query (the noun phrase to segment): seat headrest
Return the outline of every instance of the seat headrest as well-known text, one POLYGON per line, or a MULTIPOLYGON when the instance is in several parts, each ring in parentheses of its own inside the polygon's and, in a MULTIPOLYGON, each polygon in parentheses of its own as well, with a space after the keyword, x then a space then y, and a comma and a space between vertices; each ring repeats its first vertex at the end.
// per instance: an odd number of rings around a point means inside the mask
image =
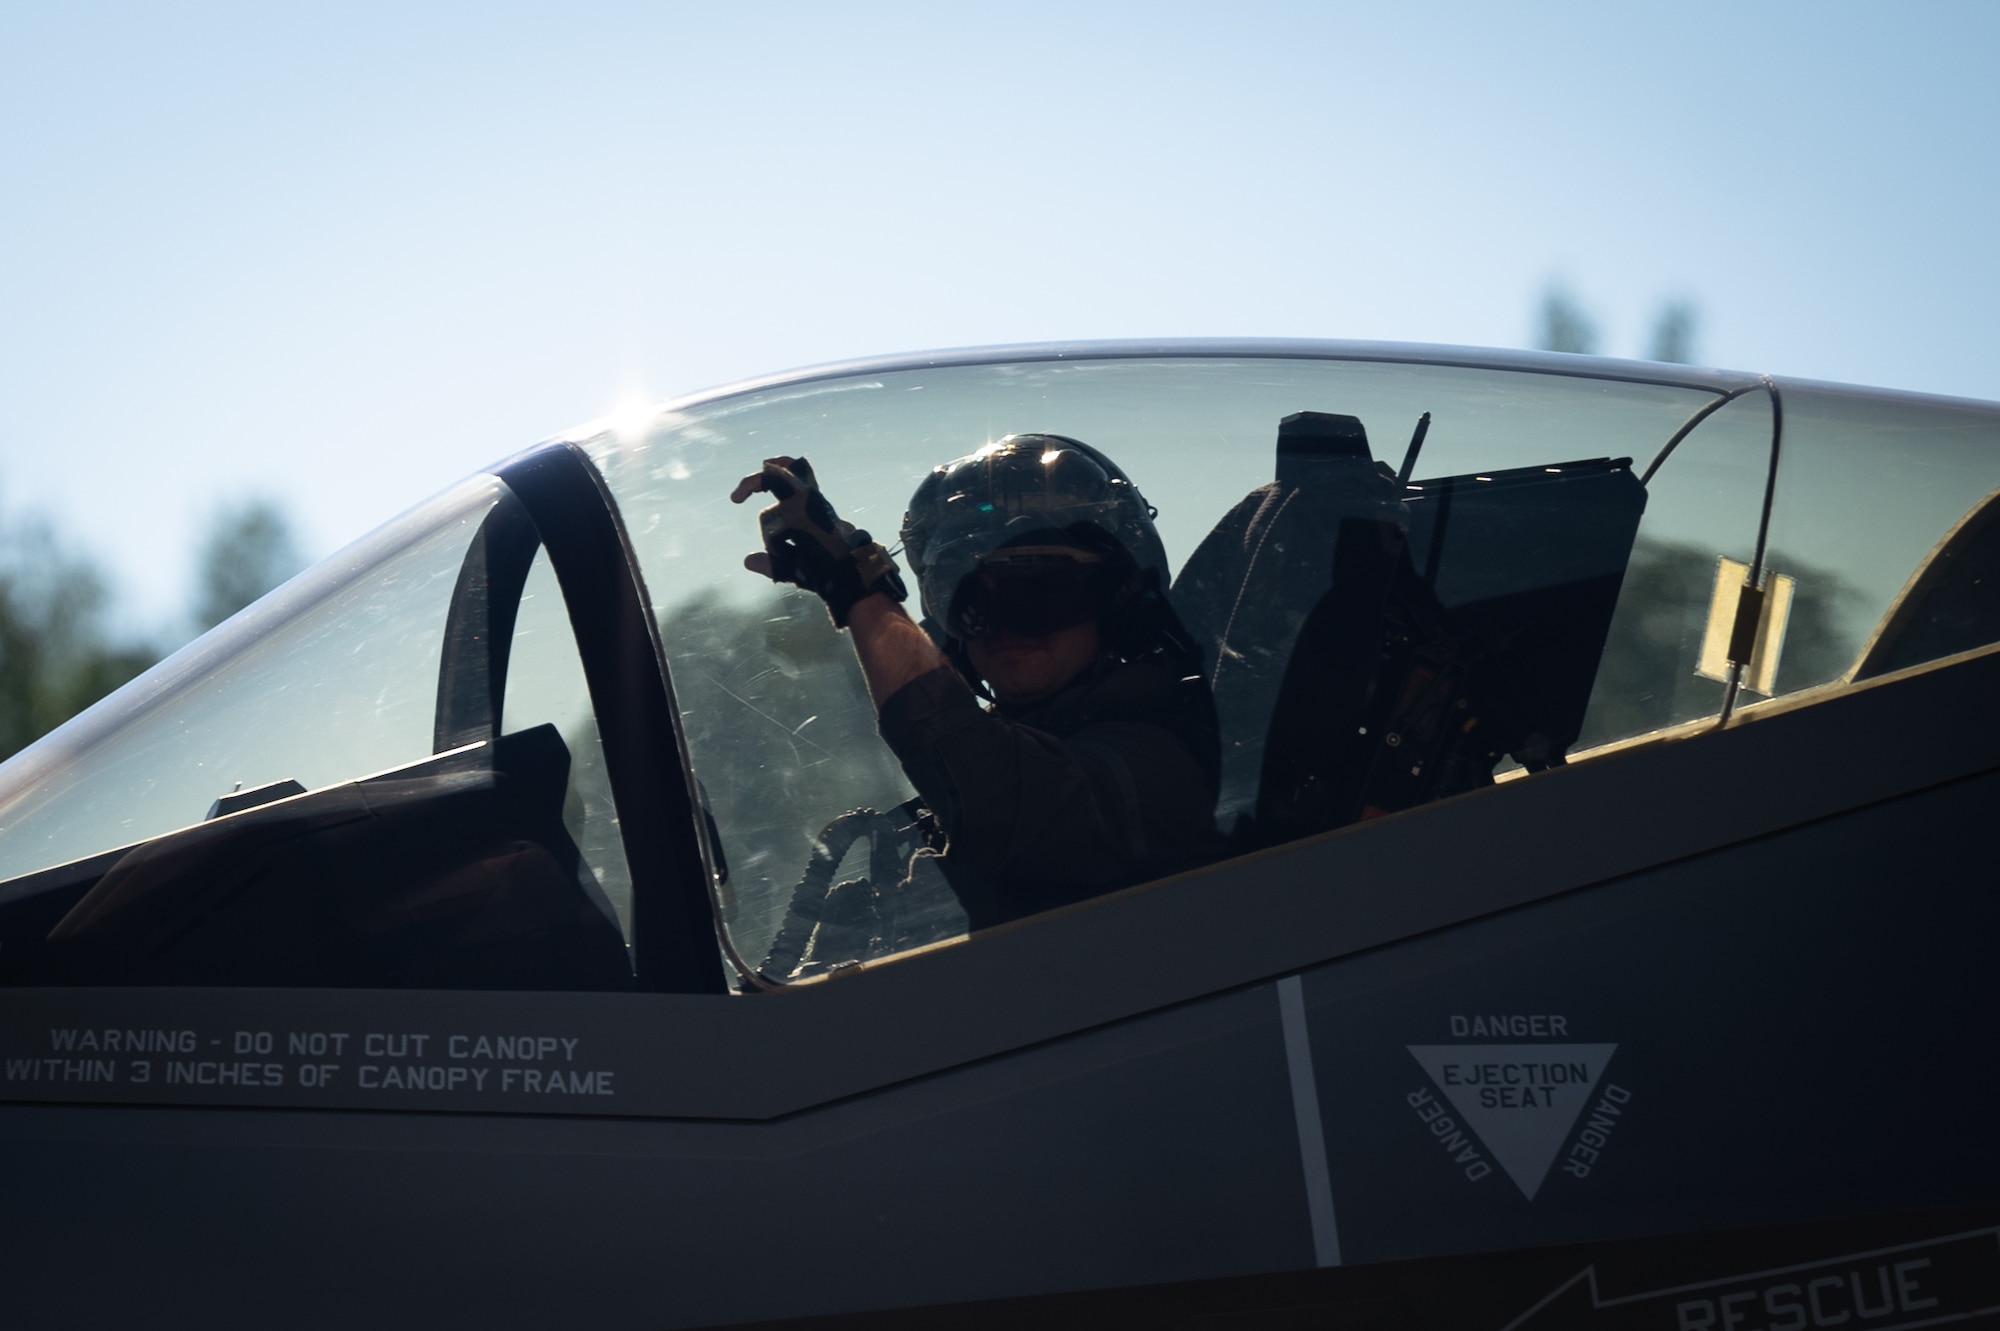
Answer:
POLYGON ((1318 464, 1335 459, 1360 461, 1365 467, 1373 461, 1364 426, 1355 416, 1309 411, 1302 411, 1284 417, 1280 422, 1276 450, 1276 478, 1281 482, 1302 483, 1311 478, 1318 464))

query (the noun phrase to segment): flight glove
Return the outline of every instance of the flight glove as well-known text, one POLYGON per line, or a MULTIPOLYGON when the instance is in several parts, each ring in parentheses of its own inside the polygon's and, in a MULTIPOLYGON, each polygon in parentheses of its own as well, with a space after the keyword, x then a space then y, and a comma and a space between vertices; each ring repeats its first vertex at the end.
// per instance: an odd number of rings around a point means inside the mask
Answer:
POLYGON ((852 606, 870 594, 881 591, 900 603, 908 596, 897 566, 885 548, 866 531, 840 519, 819 489, 809 462, 804 458, 768 458, 760 472, 743 478, 731 496, 739 504, 758 492, 769 493, 778 501, 759 511, 759 522, 765 549, 744 559, 746 567, 778 582, 790 583, 822 597, 836 626, 845 629, 852 606))

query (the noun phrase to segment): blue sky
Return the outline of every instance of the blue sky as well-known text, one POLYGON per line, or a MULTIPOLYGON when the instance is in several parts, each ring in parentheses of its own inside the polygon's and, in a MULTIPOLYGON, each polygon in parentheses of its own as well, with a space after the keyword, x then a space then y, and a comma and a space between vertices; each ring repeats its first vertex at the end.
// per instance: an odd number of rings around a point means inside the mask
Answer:
POLYGON ((42 509, 115 577, 127 626, 165 624, 185 605, 194 541, 219 505, 256 493, 288 504, 312 553, 327 552, 466 472, 564 426, 627 404, 799 364, 933 346, 1084 337, 1268 334, 1524 346, 1541 291, 1559 281, 1597 318, 1609 353, 1636 355, 1663 300, 1697 305, 1699 359, 1728 367, 2000 399, 2000 254, 1997 249, 2000 6, 1991 3, 1570 5, 512 5, 9 5, 0 22, 0 509, 42 509))

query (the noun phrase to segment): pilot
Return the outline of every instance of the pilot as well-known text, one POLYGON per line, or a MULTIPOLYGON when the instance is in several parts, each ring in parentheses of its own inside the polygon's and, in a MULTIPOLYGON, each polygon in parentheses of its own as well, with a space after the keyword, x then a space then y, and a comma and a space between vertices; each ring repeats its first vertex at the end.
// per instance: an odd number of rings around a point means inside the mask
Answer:
POLYGON ((879 730, 945 836, 941 867, 976 930, 1191 867, 1221 853, 1213 815, 1218 780, 1218 726, 1199 656, 1164 595, 1165 557, 1143 498, 1110 459, 1072 438, 1018 434, 934 469, 913 494, 901 531, 928 623, 911 620, 898 568, 880 543, 835 515, 805 459, 774 458, 735 488, 735 503, 763 491, 778 500, 759 514, 766 549, 744 561, 753 571, 819 594, 852 641, 877 711, 879 730))

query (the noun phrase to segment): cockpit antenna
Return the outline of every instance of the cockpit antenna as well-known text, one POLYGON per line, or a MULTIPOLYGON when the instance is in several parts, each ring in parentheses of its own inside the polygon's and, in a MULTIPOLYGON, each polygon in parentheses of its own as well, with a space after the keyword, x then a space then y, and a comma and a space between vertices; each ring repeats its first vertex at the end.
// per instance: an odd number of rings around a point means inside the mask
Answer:
POLYGON ((1399 487, 1406 486, 1412 476, 1417 459, 1431 422, 1431 414, 1427 411, 1420 416, 1400 468, 1397 481, 1399 487))

